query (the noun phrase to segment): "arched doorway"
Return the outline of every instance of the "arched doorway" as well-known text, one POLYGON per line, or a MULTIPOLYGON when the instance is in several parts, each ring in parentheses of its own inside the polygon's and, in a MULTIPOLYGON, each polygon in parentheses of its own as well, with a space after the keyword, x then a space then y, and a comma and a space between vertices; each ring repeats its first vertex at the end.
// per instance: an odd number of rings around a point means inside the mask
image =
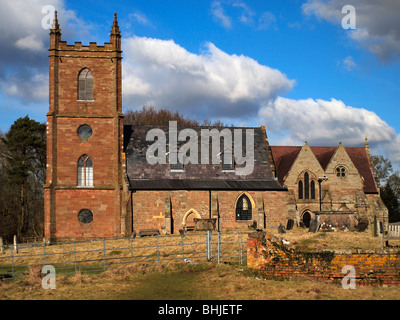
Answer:
POLYGON ((310 211, 307 210, 303 212, 301 219, 302 222, 304 223, 305 227, 309 228, 310 224, 310 222, 312 218, 310 211))
POLYGON ((189 231, 193 231, 195 228, 195 224, 194 219, 201 219, 201 215, 194 209, 189 209, 185 214, 183 218, 182 226, 184 230, 189 231))

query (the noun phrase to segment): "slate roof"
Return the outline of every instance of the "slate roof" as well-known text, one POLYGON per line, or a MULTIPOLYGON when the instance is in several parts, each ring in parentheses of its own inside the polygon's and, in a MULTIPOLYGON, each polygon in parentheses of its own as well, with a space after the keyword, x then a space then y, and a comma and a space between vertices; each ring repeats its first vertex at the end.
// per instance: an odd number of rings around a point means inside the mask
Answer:
MULTIPOLYGON (((364 179, 364 193, 378 193, 377 187, 370 165, 366 151, 364 147, 345 147, 345 149, 360 174, 364 179)), ((281 184, 283 184, 283 179, 288 173, 297 156, 302 148, 301 146, 271 146, 272 156, 274 161, 278 179, 281 184)), ((325 170, 337 148, 338 147, 309 147, 312 151, 321 165, 321 167, 325 170)))
POLYGON ((288 190, 283 187, 275 180, 225 180, 196 180, 170 179, 156 180, 134 179, 130 181, 130 189, 139 190, 246 190, 250 191, 263 190, 275 191, 284 190, 288 190))
MULTIPOLYGON (((210 151, 209 155, 210 163, 202 164, 186 164, 182 173, 171 170, 169 163, 150 165, 146 158, 146 153, 148 149, 155 141, 146 141, 146 136, 149 130, 154 129, 161 129, 165 134, 167 145, 166 151, 169 151, 168 140, 169 142, 169 127, 151 126, 124 126, 124 151, 126 155, 127 173, 131 189, 138 190, 181 190, 179 189, 199 190, 287 190, 286 187, 281 186, 274 176, 269 159, 270 151, 265 132, 262 128, 234 127, 215 128, 219 130, 226 129, 230 129, 232 133, 232 140, 234 140, 233 130, 237 129, 241 129, 242 134, 243 148, 242 152, 243 156, 246 154, 246 129, 252 129, 254 133, 254 169, 252 173, 248 175, 238 175, 231 171, 222 171, 222 164, 211 164, 212 156, 210 151)), ((200 126, 202 127, 190 127, 198 134, 198 157, 200 163, 201 161, 201 129, 216 129, 212 127, 200 126)), ((186 141, 184 142, 178 142, 178 150, 186 141)), ((186 128, 178 127, 178 132, 186 128)), ((223 144, 221 141, 221 151, 224 150, 223 144)), ((229 146, 224 149, 233 150, 229 146)))

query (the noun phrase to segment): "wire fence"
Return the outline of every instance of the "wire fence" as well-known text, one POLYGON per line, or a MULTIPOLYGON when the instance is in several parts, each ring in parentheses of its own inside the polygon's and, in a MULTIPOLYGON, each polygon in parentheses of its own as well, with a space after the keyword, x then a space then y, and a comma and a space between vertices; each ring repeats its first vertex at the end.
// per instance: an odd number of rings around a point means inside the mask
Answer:
POLYGON ((29 276, 31 270, 41 270, 46 264, 54 267, 57 274, 74 274, 78 272, 85 273, 97 273, 129 266, 159 266, 163 264, 178 262, 192 263, 205 262, 228 263, 246 264, 247 250, 247 233, 242 232, 232 233, 224 233, 208 231, 204 233, 188 233, 180 235, 162 235, 138 238, 97 239, 99 240, 59 242, 48 244, 41 242, 4 246, 0 255, 0 279, 8 279, 13 280, 29 276))

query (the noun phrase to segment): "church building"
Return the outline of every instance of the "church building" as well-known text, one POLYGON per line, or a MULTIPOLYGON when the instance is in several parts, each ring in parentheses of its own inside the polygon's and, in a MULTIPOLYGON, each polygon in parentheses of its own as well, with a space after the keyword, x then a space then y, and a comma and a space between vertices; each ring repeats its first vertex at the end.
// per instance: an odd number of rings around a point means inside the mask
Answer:
POLYGON ((381 201, 367 141, 364 147, 310 147, 306 142, 304 146, 270 146, 265 127, 249 128, 226 127, 222 128, 200 127, 186 128, 124 125, 124 115, 122 111, 122 64, 121 35, 115 13, 109 41, 101 45, 91 42, 88 46, 76 41, 73 45, 61 40, 61 31, 56 14, 50 33, 49 64, 49 111, 47 115, 47 171, 45 187, 45 236, 47 240, 123 237, 152 231, 161 234, 172 234, 209 229, 221 231, 234 230, 246 230, 250 227, 261 229, 269 227, 306 225, 317 214, 333 223, 345 223, 355 227, 362 217, 371 224, 381 222, 384 226, 388 221, 388 211, 381 201), (149 137, 150 131, 166 137, 165 155, 159 150, 152 155, 169 159, 176 153, 176 161, 152 163, 149 159, 154 143, 149 137), (189 130, 194 142, 198 163, 187 161, 177 155, 187 140, 176 138, 189 130), (243 167, 240 157, 248 153, 251 142, 251 169, 248 174, 239 174, 243 167), (218 140, 203 139, 205 133, 216 133, 218 140))

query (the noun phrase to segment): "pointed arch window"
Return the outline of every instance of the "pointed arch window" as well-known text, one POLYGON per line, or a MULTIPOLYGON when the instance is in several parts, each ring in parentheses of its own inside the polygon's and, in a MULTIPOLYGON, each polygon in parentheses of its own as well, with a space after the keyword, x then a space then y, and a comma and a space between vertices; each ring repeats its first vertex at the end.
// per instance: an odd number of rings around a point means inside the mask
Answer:
POLYGON ((77 168, 78 166, 78 186, 81 187, 92 187, 93 185, 93 164, 91 158, 87 155, 83 155, 79 158, 77 168))
POLYGON ((309 175, 307 171, 304 175, 304 191, 305 199, 309 199, 310 197, 309 198, 310 193, 309 186, 309 175))
POLYGON ((244 194, 238 199, 236 207, 236 220, 239 221, 245 221, 252 220, 252 205, 249 198, 245 195, 244 194))
POLYGON ((315 199, 315 182, 313 179, 310 184, 310 187, 311 199, 315 199))
POLYGON ((303 199, 303 182, 301 179, 298 183, 298 197, 299 199, 303 199))
POLYGON ((85 68, 80 71, 78 78, 78 100, 87 101, 92 101, 93 99, 93 76, 91 72, 88 68, 85 68))
POLYGON ((310 174, 306 171, 304 174, 299 177, 298 186, 298 199, 310 199, 315 200, 316 189, 315 186, 315 180, 311 178, 310 179, 310 174))

